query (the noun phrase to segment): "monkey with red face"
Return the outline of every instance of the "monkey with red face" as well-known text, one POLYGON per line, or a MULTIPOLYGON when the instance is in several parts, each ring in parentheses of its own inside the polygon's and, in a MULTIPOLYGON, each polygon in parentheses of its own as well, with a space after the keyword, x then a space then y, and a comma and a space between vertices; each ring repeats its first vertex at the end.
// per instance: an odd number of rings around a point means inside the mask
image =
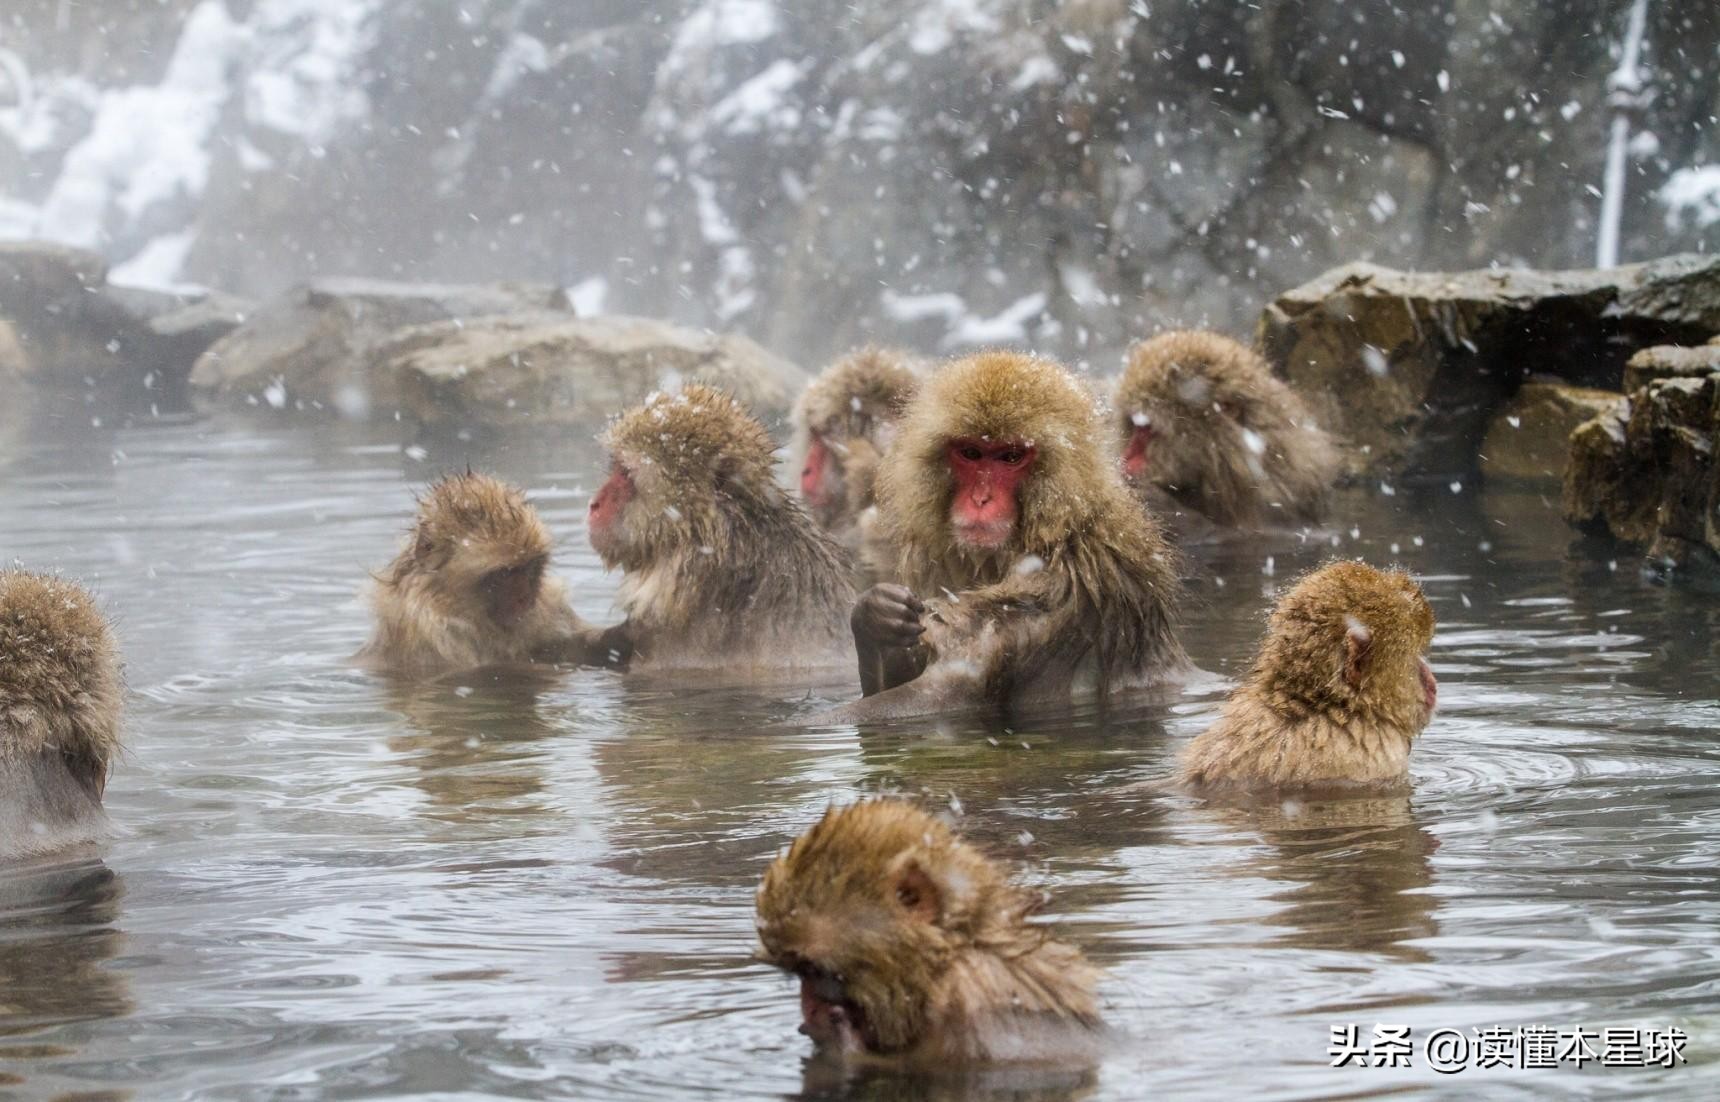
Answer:
POLYGON ((1115 405, 1121 417, 1122 467, 1126 477, 1155 515, 1167 520, 1184 541, 1206 540, 1223 534, 1311 524, 1320 520, 1340 464, 1339 452, 1294 390, 1273 375, 1268 364, 1251 349, 1219 333, 1175 330, 1136 345, 1117 387, 1115 405))
POLYGON ((880 527, 895 553, 894 574, 906 584, 874 586, 863 595, 851 616, 865 700, 846 710, 853 717, 923 714, 952 706, 979 704, 1002 707, 1090 692, 1104 699, 1114 690, 1176 680, 1190 668, 1174 633, 1179 564, 1154 523, 1124 486, 1103 440, 1094 400, 1084 387, 1055 363, 1013 353, 988 352, 949 363, 929 379, 904 416, 895 445, 881 467, 878 489, 880 527))
POLYGON ((854 596, 845 555, 773 478, 774 444, 765 429, 733 397, 707 386, 692 385, 675 394, 657 394, 619 418, 605 436, 612 458, 611 474, 590 503, 589 539, 607 567, 623 570, 619 604, 626 618, 620 629, 632 650, 634 666, 720 669, 731 672, 825 665, 847 661, 850 653, 843 623, 854 596))
POLYGON ((799 398, 794 411, 795 443, 791 453, 799 457, 801 496, 812 515, 830 533, 853 551, 860 547, 862 518, 874 503, 874 486, 877 467, 893 438, 895 424, 920 383, 915 365, 905 353, 868 346, 841 358, 816 377, 799 398))

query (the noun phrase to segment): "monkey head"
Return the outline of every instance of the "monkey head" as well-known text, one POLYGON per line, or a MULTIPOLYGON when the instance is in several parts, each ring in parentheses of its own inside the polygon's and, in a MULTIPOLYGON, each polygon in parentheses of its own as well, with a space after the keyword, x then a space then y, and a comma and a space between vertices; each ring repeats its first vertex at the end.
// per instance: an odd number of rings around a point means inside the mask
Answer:
POLYGON ((608 568, 644 569, 665 555, 688 552, 720 554, 729 546, 734 516, 787 497, 773 481, 774 443, 765 429, 738 401, 722 391, 703 385, 690 385, 675 394, 653 393, 645 402, 621 415, 603 436, 611 457, 611 473, 590 503, 588 515, 590 542, 608 568))
POLYGON ((1049 361, 1010 352, 987 352, 948 363, 927 381, 899 426, 897 442, 881 467, 878 489, 880 505, 905 564, 920 559, 942 560, 952 554, 974 558, 1049 555, 1109 501, 1100 501, 1117 482, 1100 446, 1094 398, 1064 369, 1049 361))
POLYGON ((0 570, 0 759, 52 751, 61 757, 74 778, 98 799, 104 791, 110 762, 118 748, 123 687, 117 650, 110 627, 87 590, 69 581, 13 569, 0 570))
POLYGON ((398 586, 415 576, 424 580, 438 606, 454 616, 506 630, 516 626, 539 603, 552 545, 550 533, 520 490, 489 476, 468 472, 442 477, 420 499, 418 513, 406 552, 393 563, 388 581, 398 586))
POLYGON ((1429 723, 1437 705, 1437 682, 1424 656, 1433 638, 1435 616, 1420 586, 1404 571, 1382 571, 1356 560, 1329 563, 1302 578, 1277 604, 1251 680, 1269 699, 1299 710, 1336 711, 1414 735, 1429 723))
POLYGON ((1211 517, 1227 524, 1252 519, 1270 504, 1295 505, 1277 498, 1318 495, 1335 475, 1337 456, 1295 392, 1272 375, 1267 363, 1245 345, 1217 333, 1175 330, 1136 345, 1117 389, 1115 407, 1120 418, 1121 470, 1135 486, 1153 485, 1191 498, 1211 517))
POLYGON ((837 361, 811 382, 798 400, 793 417, 796 430, 795 454, 800 455, 800 486, 802 498, 820 525, 832 528, 862 506, 863 488, 850 485, 849 461, 853 448, 861 441, 873 452, 887 451, 891 427, 920 383, 906 354, 867 346, 837 361))
POLYGON ((803 1029, 822 1049, 878 1055, 900 1054, 932 1042, 954 1040, 935 1036, 987 1013, 1048 1012, 1084 1022, 1097 1020, 1091 990, 1096 974, 1076 952, 1025 921, 1041 900, 1011 883, 1000 868, 954 834, 942 821, 899 799, 873 799, 842 808, 833 807, 768 867, 757 895, 757 921, 763 960, 799 978, 803 1029), (1012 967, 1042 968, 1031 983, 1012 983, 1012 967))

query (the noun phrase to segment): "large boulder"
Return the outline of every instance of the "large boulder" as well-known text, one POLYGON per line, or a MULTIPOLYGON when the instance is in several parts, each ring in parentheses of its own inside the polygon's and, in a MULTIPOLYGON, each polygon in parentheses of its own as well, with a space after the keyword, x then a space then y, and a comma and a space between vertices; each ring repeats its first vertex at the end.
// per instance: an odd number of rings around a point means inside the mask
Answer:
POLYGON ((1720 564, 1720 527, 1714 516, 1720 501, 1720 469, 1715 462, 1715 450, 1720 443, 1720 373, 1656 378, 1572 433, 1562 507, 1568 520, 1584 529, 1644 548, 1650 568, 1664 572, 1700 567, 1709 574, 1720 564))
POLYGON ((0 320, 9 330, 8 350, 0 353, 0 382, 10 377, 49 390, 88 389, 138 408, 182 406, 184 382, 198 354, 224 332, 236 326, 249 305, 231 297, 121 287, 107 283, 107 261, 93 252, 44 242, 27 241, 0 244, 0 320))
POLYGON ((611 316, 582 319, 539 315, 491 317, 410 327, 399 332, 377 351, 377 371, 394 378, 404 411, 423 425, 500 428, 520 423, 592 423, 640 401, 652 390, 671 388, 682 382, 700 382, 724 388, 765 418, 784 415, 808 379, 801 369, 742 336, 709 334, 646 318, 611 316))
POLYGON ((1481 471, 1486 478, 1525 481, 1561 481, 1566 467, 1572 432, 1587 421, 1604 415, 1625 404, 1624 395, 1612 391, 1541 381, 1526 382, 1492 421, 1480 446, 1481 471))
POLYGON ((573 315, 571 303, 561 288, 545 284, 436 285, 330 278, 293 289, 256 310, 242 326, 222 337, 197 358, 189 380, 198 401, 219 406, 256 407, 317 415, 340 414, 357 419, 391 417, 401 404, 393 370, 378 370, 384 361, 375 353, 398 329, 427 323, 517 313, 573 315))
POLYGON ((1543 375, 1573 385, 1619 390, 1630 355, 1651 344, 1703 342, 1720 329, 1720 257, 1688 255, 1614 269, 1561 271, 1489 270, 1448 273, 1409 273, 1363 263, 1343 266, 1277 298, 1261 318, 1259 339, 1268 357, 1312 403, 1324 421, 1353 446, 1354 467, 1415 482, 1471 477, 1477 470, 1481 441, 1489 423, 1531 375, 1543 375))

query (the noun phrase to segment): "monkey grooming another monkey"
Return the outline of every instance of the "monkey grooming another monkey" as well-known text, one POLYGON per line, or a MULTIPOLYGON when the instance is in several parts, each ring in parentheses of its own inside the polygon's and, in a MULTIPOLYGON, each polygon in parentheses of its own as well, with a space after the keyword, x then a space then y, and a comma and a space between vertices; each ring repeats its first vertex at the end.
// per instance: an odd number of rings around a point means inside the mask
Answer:
POLYGON ((87 591, 72 582, 14 569, 0 570, 0 859, 31 855, 104 836, 108 824, 101 804, 111 762, 119 747, 123 688, 117 651, 109 626, 87 591))
POLYGON ((1011 883, 1003 870, 953 833, 943 822, 901 800, 876 799, 831 809, 768 867, 757 895, 757 923, 764 961, 800 978, 801 1029, 820 1049, 849 1057, 883 1057, 915 1062, 1065 1058, 1093 1045, 1101 1026, 1094 991, 1100 974, 1078 951, 1029 921, 1042 897, 1011 883))
POLYGON ((1419 585, 1404 572, 1382 572, 1361 562, 1332 562, 1304 577, 1279 601, 1252 671, 1225 703, 1219 719, 1189 744, 1177 778, 1183 787, 1203 796, 1275 792, 1399 791, 1407 787, 1407 763, 1412 742, 1429 723, 1437 705, 1437 682, 1424 656, 1434 633, 1434 615, 1419 585))
POLYGON ((786 668, 840 663, 850 655, 845 622, 853 597, 849 564, 841 549, 773 478, 774 444, 766 430, 732 396, 703 385, 689 385, 677 394, 656 394, 615 421, 604 438, 612 457, 612 472, 589 506, 589 539, 607 567, 624 571, 618 602, 627 619, 621 627, 636 652, 636 663, 656 667, 786 668))
POLYGON ((547 573, 552 545, 550 533, 521 491, 494 478, 469 472, 447 476, 432 485, 423 497, 406 546, 377 579, 371 599, 377 621, 374 635, 356 657, 363 664, 419 677, 490 665, 538 661, 614 665, 626 662, 625 637, 585 623, 568 606, 562 581, 547 573))
POLYGON ((989 352, 948 363, 929 380, 909 408, 878 480, 879 523, 896 556, 895 573, 906 585, 875 585, 862 596, 851 617, 865 700, 842 711, 851 718, 923 714, 956 705, 982 703, 1000 707, 1091 691, 1103 700, 1115 689, 1174 680, 1190 668, 1174 633, 1174 606, 1179 595, 1178 562, 1153 521, 1124 486, 1106 448, 1092 396, 1058 364, 1010 352, 989 352))
POLYGON ((1122 470, 1150 508, 1161 514, 1191 510, 1220 528, 1249 530, 1316 523, 1321 519, 1339 466, 1338 451, 1297 394, 1273 375, 1263 358, 1233 339, 1208 331, 1173 331, 1136 345, 1118 385, 1114 404, 1122 419, 1122 470))
POLYGON ((859 552, 864 538, 862 517, 873 504, 876 469, 893 436, 895 424, 919 386, 919 378, 905 353, 867 346, 838 360, 812 381, 797 402, 793 416, 796 440, 793 454, 799 457, 801 495, 814 519, 855 554, 859 552))

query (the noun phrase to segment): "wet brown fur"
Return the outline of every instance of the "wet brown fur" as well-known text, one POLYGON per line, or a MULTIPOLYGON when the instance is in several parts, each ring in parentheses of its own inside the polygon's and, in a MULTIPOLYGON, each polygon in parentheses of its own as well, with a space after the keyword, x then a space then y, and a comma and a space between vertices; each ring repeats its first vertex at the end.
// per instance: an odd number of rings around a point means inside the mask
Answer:
POLYGON ((624 570, 619 602, 642 660, 658 665, 696 666, 748 664, 779 667, 827 663, 848 654, 847 613, 854 599, 849 563, 842 550, 773 478, 774 444, 766 430, 732 396, 703 385, 689 385, 677 394, 657 394, 620 417, 607 431, 604 443, 633 479, 635 495, 619 519, 614 542, 599 548, 606 566, 624 570))
POLYGON ((757 895, 757 918, 763 959, 787 972, 835 977, 866 1023, 871 1055, 926 1059, 1006 1059, 1032 1056, 1035 1030, 1064 1027, 1056 1043, 1067 1048, 1070 1029, 1086 1035, 1100 1026, 1095 990, 1100 974, 1079 952, 1030 920, 1042 897, 1010 882, 1006 873, 933 816, 902 800, 877 799, 831 809, 768 867, 757 895), (930 897, 910 905, 900 892, 904 882, 930 886, 930 897))
POLYGON ((1339 465, 1338 451, 1297 394, 1273 374, 1264 359, 1236 340, 1209 331, 1175 331, 1161 334, 1136 346, 1118 386, 1115 404, 1125 445, 1136 426, 1134 418, 1144 416, 1155 435, 1149 446, 1143 496, 1154 487, 1223 527, 1246 529, 1317 522, 1322 517, 1339 465), (1258 452, 1248 445, 1244 430, 1257 434, 1258 452))
POLYGON ((547 572, 553 537, 521 490, 492 477, 468 471, 447 476, 430 486, 420 501, 416 519, 403 550, 376 579, 371 601, 377 621, 374 635, 357 657, 367 665, 422 676, 489 665, 564 658, 567 640, 595 630, 582 623, 567 604, 563 583, 547 572), (492 617, 483 597, 483 579, 496 570, 529 568, 535 563, 544 570, 534 606, 517 622, 506 626, 492 617))
POLYGON ((897 442, 879 472, 879 523, 896 554, 895 575, 927 603, 928 676, 945 659, 972 673, 985 700, 994 703, 1067 694, 1078 678, 1090 677, 1101 699, 1113 689, 1181 675, 1188 663, 1173 631, 1180 586, 1177 560, 1152 519, 1127 491, 1102 440, 1097 410, 1089 392, 1056 363, 1010 352, 986 352, 949 363, 928 381, 899 426, 897 442), (1038 448, 1034 466, 1021 485, 1016 529, 1005 547, 987 553, 968 549, 955 538, 949 518, 955 486, 947 458, 948 442, 961 436, 1026 441, 1038 448))
POLYGON ((857 550, 862 536, 860 531, 861 515, 873 505, 877 465, 889 445, 893 427, 918 388, 920 381, 912 359, 904 352, 868 346, 846 355, 816 377, 802 394, 794 411, 795 440, 791 452, 794 472, 800 471, 814 435, 827 443, 839 468, 839 490, 823 508, 809 508, 818 522, 845 544, 857 550))
POLYGON ((100 836, 107 824, 100 807, 111 762, 119 750, 123 687, 118 654, 111 630, 88 591, 70 581, 13 569, 0 570, 0 856, 18 856, 100 836))
POLYGON ((1431 643, 1435 615, 1417 583, 1405 572, 1382 572, 1361 562, 1333 562, 1303 577, 1279 602, 1250 675, 1228 698, 1218 720, 1189 745, 1178 776, 1183 785, 1201 792, 1370 788, 1388 790, 1406 785, 1410 745, 1431 718, 1425 705, 1418 661, 1431 643), (1368 634, 1365 664, 1352 684, 1349 635, 1357 624, 1368 634))

